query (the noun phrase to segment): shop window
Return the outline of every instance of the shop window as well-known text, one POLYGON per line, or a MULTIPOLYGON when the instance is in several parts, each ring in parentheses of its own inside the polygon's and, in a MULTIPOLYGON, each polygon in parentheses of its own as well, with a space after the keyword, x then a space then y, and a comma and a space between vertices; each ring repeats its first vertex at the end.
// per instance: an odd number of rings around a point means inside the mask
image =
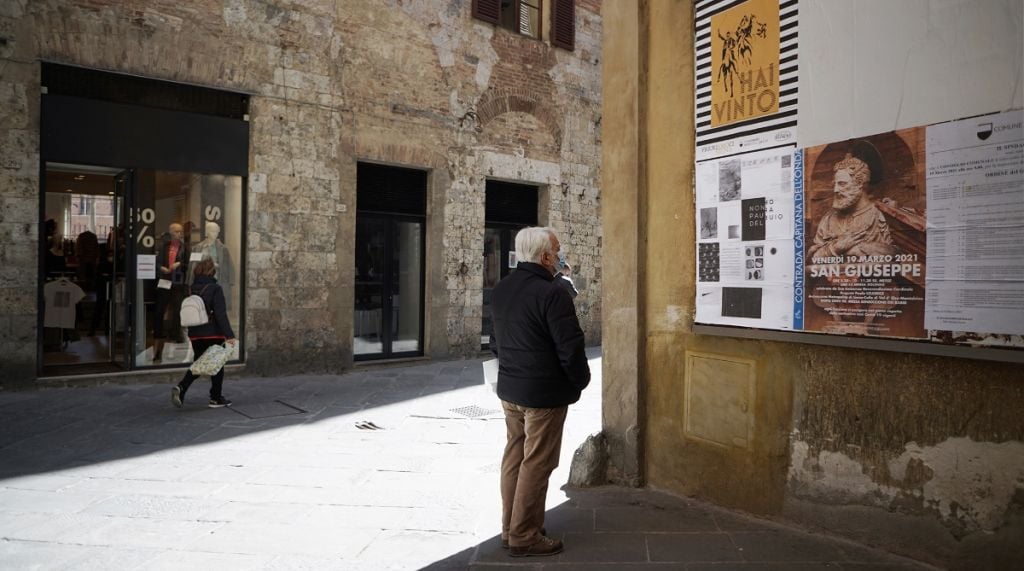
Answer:
POLYGON ((192 360, 192 348, 178 318, 180 305, 195 280, 194 267, 204 259, 213 259, 217 280, 223 289, 228 318, 240 342, 234 359, 244 359, 244 322, 245 188, 249 157, 248 95, 55 64, 43 63, 40 114, 40 154, 45 168, 40 187, 43 198, 43 222, 40 239, 39 373, 44 376, 95 373, 155 367, 180 367, 192 360))

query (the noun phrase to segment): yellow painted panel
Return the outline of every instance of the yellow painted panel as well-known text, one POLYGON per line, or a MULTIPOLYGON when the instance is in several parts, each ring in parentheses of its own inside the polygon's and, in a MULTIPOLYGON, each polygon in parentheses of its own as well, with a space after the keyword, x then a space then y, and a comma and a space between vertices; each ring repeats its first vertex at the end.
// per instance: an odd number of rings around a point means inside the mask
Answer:
POLYGON ((699 439, 728 447, 752 448, 754 423, 755 361, 703 353, 687 352, 685 389, 685 433, 687 437, 699 439))

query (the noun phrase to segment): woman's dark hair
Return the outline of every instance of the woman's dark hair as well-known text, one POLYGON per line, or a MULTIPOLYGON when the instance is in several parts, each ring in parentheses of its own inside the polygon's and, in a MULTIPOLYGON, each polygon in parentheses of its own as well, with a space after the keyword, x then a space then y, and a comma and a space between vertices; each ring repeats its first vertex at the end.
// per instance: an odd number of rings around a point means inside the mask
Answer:
POLYGON ((216 274, 216 268, 212 258, 204 258, 196 265, 193 271, 194 275, 197 277, 203 276, 212 277, 216 274))

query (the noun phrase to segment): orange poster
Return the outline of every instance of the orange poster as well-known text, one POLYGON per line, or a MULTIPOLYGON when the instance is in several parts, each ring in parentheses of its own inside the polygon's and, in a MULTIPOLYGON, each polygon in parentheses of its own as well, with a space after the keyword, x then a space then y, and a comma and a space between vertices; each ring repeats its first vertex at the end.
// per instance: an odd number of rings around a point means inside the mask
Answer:
POLYGON ((925 337, 926 213, 924 128, 917 127, 809 148, 805 150, 805 304, 804 330, 813 332, 915 338, 925 337))
POLYGON ((712 88, 711 93, 711 127, 717 127, 777 113, 779 109, 780 91, 779 73, 780 67, 780 16, 778 0, 749 0, 734 7, 711 16, 710 23, 712 88))

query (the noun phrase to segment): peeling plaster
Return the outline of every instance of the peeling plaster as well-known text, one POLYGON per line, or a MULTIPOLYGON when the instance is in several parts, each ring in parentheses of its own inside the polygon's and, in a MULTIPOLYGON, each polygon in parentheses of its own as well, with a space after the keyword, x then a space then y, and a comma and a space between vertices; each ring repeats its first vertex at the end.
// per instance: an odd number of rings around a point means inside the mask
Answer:
POLYGON ((658 319, 659 323, 654 326, 660 329, 676 329, 687 326, 691 318, 690 311, 685 306, 667 305, 664 312, 658 319))
POLYGON ((935 502, 943 518, 956 518, 976 523, 977 529, 990 530, 998 527, 1016 489, 1024 487, 1024 443, 1014 441, 1001 443, 976 442, 968 438, 952 438, 932 447, 921 447, 912 442, 907 444, 905 453, 888 464, 894 479, 904 480, 907 467, 917 459, 934 472, 934 476, 923 484, 923 495, 926 503, 935 502))
POLYGON ((493 28, 478 25, 474 27, 481 35, 484 40, 472 43, 476 46, 485 46, 480 53, 475 54, 478 59, 474 80, 477 88, 484 92, 489 84, 494 65, 498 62, 499 56, 491 44, 490 40, 494 32, 493 28))
POLYGON ((906 508, 908 498, 923 510, 936 512, 944 524, 967 531, 993 531, 1001 525, 1015 493, 1024 488, 1024 443, 1017 441, 999 443, 977 442, 967 438, 950 438, 934 446, 922 447, 913 442, 907 443, 902 454, 887 461, 884 468, 866 465, 840 452, 823 450, 812 454, 808 443, 794 437, 789 475, 790 485, 802 496, 810 496, 829 503, 859 503, 890 508, 906 508), (872 478, 872 473, 882 476, 888 472, 890 484, 881 483, 872 478))

